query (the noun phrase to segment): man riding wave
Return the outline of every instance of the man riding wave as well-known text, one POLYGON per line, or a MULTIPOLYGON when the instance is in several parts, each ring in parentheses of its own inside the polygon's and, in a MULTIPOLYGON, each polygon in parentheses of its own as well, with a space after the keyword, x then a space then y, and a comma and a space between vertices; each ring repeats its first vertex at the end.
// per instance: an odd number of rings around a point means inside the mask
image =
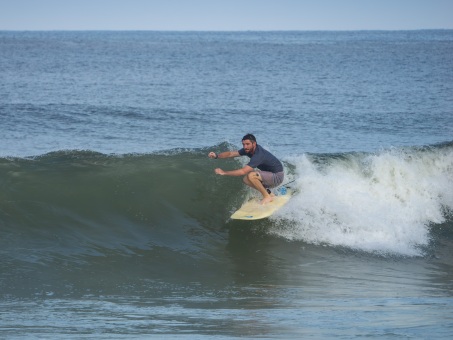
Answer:
POLYGON ((229 158, 241 156, 248 156, 250 159, 249 163, 240 169, 225 171, 220 168, 216 168, 215 173, 219 175, 236 176, 243 176, 243 182, 247 185, 259 191, 263 197, 261 204, 269 203, 274 199, 269 189, 279 186, 284 181, 284 172, 282 163, 273 155, 258 144, 253 134, 247 134, 242 139, 243 148, 237 151, 228 151, 217 154, 211 151, 208 155, 212 159, 225 158, 229 158))

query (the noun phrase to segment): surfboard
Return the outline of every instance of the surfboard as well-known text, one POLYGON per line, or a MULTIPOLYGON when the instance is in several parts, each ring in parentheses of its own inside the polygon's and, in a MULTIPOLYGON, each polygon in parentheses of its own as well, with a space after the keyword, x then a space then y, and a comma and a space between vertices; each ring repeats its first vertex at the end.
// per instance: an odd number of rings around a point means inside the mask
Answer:
POLYGON ((248 220, 255 220, 262 219, 266 218, 270 216, 285 205, 291 198, 291 193, 289 189, 285 194, 281 194, 274 197, 273 201, 263 205, 260 204, 261 198, 254 198, 248 201, 241 206, 236 212, 231 215, 231 219, 248 220))

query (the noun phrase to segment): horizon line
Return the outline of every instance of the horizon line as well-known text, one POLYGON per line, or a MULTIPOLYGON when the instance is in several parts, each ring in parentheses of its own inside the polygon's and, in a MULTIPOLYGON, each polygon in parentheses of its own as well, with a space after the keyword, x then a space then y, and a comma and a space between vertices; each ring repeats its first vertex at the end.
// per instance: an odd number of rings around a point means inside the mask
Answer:
POLYGON ((199 30, 195 29, 123 29, 6 29, 0 28, 0 31, 17 32, 58 32, 56 31, 65 32, 104 32, 102 31, 119 32, 127 31, 134 32, 340 32, 374 31, 424 31, 447 30, 453 30, 453 28, 429 28, 397 29, 384 29, 386 28, 378 29, 248 29, 228 30, 214 29, 210 30, 202 29, 199 30))

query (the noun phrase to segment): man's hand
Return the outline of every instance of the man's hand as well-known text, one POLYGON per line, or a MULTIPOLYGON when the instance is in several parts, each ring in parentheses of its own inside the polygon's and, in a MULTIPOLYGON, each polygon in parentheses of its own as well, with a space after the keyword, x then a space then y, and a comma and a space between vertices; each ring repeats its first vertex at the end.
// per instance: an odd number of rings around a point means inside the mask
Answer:
POLYGON ((221 170, 223 169, 217 168, 216 167, 215 172, 216 174, 221 175, 225 175, 225 171, 221 170))
POLYGON ((213 158, 213 159, 217 158, 217 154, 214 152, 210 152, 208 155, 209 158, 213 158))

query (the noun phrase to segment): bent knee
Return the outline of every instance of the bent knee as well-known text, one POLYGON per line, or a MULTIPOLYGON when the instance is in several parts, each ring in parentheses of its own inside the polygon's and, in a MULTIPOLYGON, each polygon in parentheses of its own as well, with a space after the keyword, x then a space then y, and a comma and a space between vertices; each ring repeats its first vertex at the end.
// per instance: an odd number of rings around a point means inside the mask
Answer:
POLYGON ((253 171, 248 173, 243 177, 243 182, 247 184, 251 183, 252 182, 255 177, 256 179, 256 172, 253 171))
POLYGON ((246 178, 250 181, 257 180, 255 179, 261 180, 260 174, 258 172, 254 171, 250 172, 246 175, 246 178))

